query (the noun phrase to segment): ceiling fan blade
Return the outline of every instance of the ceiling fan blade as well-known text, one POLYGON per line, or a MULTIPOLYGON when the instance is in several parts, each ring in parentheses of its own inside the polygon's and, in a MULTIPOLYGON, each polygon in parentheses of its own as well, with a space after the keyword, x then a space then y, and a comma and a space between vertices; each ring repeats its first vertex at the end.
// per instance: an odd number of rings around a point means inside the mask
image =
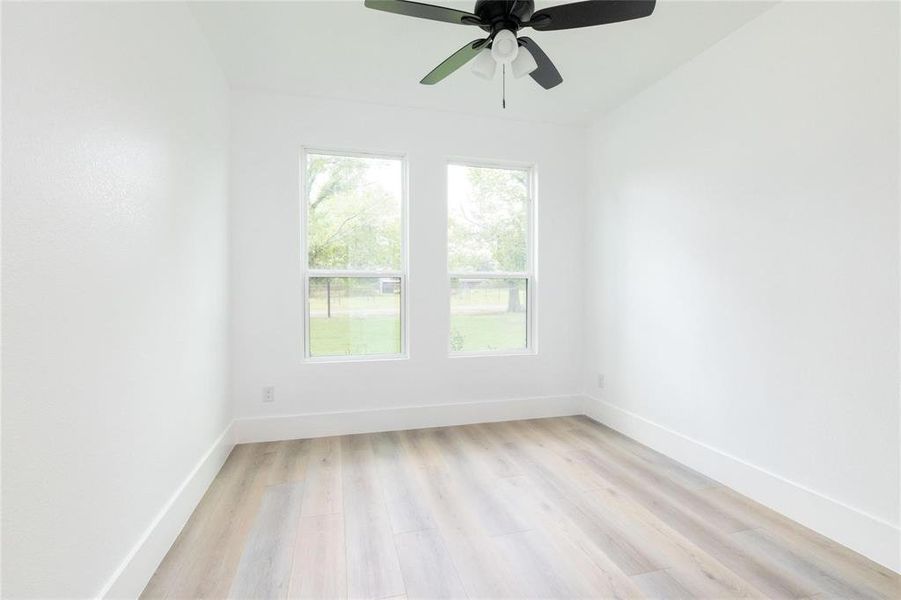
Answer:
POLYGON ((463 66, 479 54, 489 40, 487 38, 473 41, 465 45, 446 59, 439 65, 435 68, 420 81, 421 84, 432 85, 442 80, 463 66))
POLYGON ((652 15, 657 0, 589 0, 554 6, 535 12, 527 24, 537 30, 544 31, 567 29, 593 26, 630 20, 652 15))
POLYGON ((476 15, 462 11, 444 7, 405 0, 365 0, 364 5, 368 8, 396 14, 444 22, 467 25, 480 25, 481 21, 476 15))
POLYGON ((550 89, 558 85, 563 81, 562 77, 552 62, 537 44, 530 37, 520 37, 519 42, 521 46, 528 50, 537 63, 538 67, 530 75, 535 81, 545 89, 550 89))

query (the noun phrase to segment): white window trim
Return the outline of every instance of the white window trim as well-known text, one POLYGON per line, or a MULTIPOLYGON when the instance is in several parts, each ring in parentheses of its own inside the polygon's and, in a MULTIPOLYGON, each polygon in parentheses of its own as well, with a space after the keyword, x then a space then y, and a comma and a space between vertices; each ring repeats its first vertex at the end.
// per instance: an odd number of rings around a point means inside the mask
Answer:
POLYGON ((307 363, 329 363, 386 361, 407 360, 409 356, 409 302, 408 297, 409 275, 409 206, 408 202, 409 178, 408 158, 405 153, 389 152, 376 152, 344 149, 302 146, 300 156, 300 227, 303 327, 303 361, 307 363), (326 155, 346 157, 401 160, 401 270, 365 271, 310 269, 307 239, 307 231, 309 199, 306 192, 307 158, 309 154, 326 155), (400 331, 401 352, 394 354, 311 356, 310 328, 309 283, 313 277, 348 277, 399 278, 401 290, 400 297, 400 331))
MULTIPOLYGON (((537 168, 535 164, 503 161, 457 158, 449 158, 445 165, 445 210, 449 203, 448 167, 459 166, 527 171, 528 175, 528 197, 526 270, 522 272, 465 272, 451 271, 449 267, 449 253, 446 254, 447 262, 447 296, 448 322, 447 341, 448 357, 453 358, 531 356, 538 355, 537 324, 538 287, 537 266, 537 168), (527 283, 526 347, 522 349, 507 349, 484 351, 454 351, 451 346, 450 313, 450 281, 458 278, 499 279, 525 279, 527 283)), ((450 217, 446 211, 445 228, 450 217)))

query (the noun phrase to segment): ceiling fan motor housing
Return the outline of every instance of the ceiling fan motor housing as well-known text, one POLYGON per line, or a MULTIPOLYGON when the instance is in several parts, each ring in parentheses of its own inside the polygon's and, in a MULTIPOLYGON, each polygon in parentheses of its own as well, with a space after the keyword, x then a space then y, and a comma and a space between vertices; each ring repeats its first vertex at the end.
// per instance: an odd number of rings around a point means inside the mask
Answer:
POLYGON ((494 33, 505 29, 515 32, 521 29, 522 23, 527 23, 534 11, 534 0, 477 0, 473 13, 479 17, 481 23, 480 27, 487 32, 494 33))

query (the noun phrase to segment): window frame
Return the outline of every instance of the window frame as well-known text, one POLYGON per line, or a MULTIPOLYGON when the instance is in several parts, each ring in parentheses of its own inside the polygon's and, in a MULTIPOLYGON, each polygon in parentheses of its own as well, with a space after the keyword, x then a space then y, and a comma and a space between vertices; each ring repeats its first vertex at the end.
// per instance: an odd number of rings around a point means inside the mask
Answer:
POLYGON ((453 157, 449 157, 445 162, 444 176, 445 210, 445 236, 447 233, 450 215, 449 210, 449 167, 454 166, 522 171, 527 173, 528 189, 527 197, 526 268, 525 272, 485 272, 479 271, 467 272, 451 271, 449 245, 447 238, 445 240, 448 327, 447 332, 447 351, 450 358, 533 356, 538 355, 537 325, 537 291, 538 287, 537 264, 537 196, 538 182, 537 167, 534 163, 453 157), (526 347, 521 349, 511 349, 468 351, 456 351, 452 349, 450 292, 452 279, 524 279, 526 283, 526 347))
POLYGON ((408 298, 409 276, 409 169, 407 154, 402 152, 370 151, 314 146, 302 146, 300 154, 300 230, 303 326, 303 361, 307 363, 333 363, 407 360, 409 356, 409 302, 408 298), (401 164, 401 246, 400 269, 387 271, 311 269, 309 265, 309 250, 307 242, 307 228, 309 220, 309 199, 306 191, 307 173, 307 158, 310 154, 354 158, 399 160, 401 164), (311 278, 400 278, 400 302, 399 311, 401 352, 389 354, 313 356, 311 351, 310 328, 310 306, 309 295, 311 278))

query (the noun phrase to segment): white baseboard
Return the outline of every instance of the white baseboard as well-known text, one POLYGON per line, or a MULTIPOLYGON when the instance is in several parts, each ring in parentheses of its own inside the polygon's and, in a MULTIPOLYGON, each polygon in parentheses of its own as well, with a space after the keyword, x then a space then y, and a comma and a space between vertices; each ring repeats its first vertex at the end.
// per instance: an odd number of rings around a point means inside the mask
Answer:
POLYGON ((234 423, 234 438, 236 443, 245 443, 321 437, 326 436, 411 429, 582 414, 585 397, 578 395, 571 395, 458 403, 322 413, 246 418, 236 419, 234 423))
POLYGON ((829 538, 897 572, 901 572, 901 531, 898 526, 815 491, 701 442, 599 399, 589 397, 585 399, 584 411, 587 416, 620 432, 676 460, 829 538))
POLYGON ((234 445, 231 423, 200 459, 194 468, 161 509, 99 594, 97 598, 137 598, 166 554, 221 467, 234 445))

